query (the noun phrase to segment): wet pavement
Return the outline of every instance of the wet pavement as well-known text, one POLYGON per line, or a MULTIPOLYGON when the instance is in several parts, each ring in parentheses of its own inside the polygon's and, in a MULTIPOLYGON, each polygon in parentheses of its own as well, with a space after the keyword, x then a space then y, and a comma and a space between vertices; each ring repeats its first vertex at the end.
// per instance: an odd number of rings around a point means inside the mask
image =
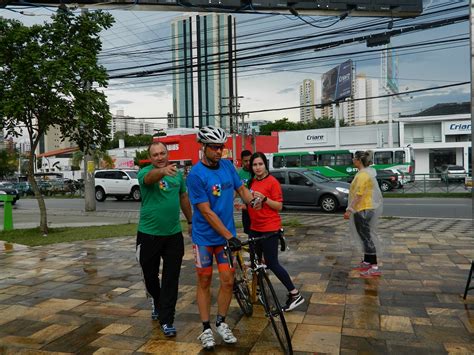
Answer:
MULTIPOLYGON (((337 215, 317 216, 291 215, 284 219, 302 222, 304 227, 286 228, 290 250, 281 254, 281 259, 306 300, 304 304, 286 315, 295 353, 366 354, 448 354, 474 353, 474 290, 464 302, 462 296, 474 250, 472 221, 448 219, 423 219, 397 218, 383 219, 379 228, 381 240, 379 257, 384 276, 364 279, 351 269, 362 257, 358 246, 348 235, 347 222, 337 215)), ((32 247, 0 245, 0 354, 81 353, 85 354, 178 353, 196 354, 202 350, 197 339, 201 329, 195 298, 195 278, 191 246, 188 238, 180 283, 176 322, 178 336, 170 340, 164 337, 156 323, 150 320, 150 306, 146 299, 140 271, 134 256, 135 236, 32 247)), ((256 305, 254 315, 249 318, 243 316, 234 300, 226 319, 239 341, 234 346, 224 345, 219 339, 215 352, 224 354, 278 354, 279 349, 260 306, 256 305)), ((119 216, 95 214, 96 219, 106 219, 106 223, 125 219, 126 215, 119 216)), ((52 224, 69 223, 67 212, 62 216, 58 213, 52 224)), ((285 289, 272 277, 281 301, 285 300, 285 289)), ((215 303, 211 310, 214 319, 216 311, 215 303)), ((88 223, 76 216, 77 223, 88 223)), ((100 223, 88 215, 92 223, 100 223)), ((213 302, 217 296, 213 289, 213 302)))

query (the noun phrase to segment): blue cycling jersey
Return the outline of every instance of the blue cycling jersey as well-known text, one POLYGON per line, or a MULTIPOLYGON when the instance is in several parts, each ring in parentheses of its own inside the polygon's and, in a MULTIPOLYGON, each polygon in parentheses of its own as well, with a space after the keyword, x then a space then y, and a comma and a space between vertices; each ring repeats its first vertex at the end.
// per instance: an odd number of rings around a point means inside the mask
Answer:
POLYGON ((217 233, 209 224, 200 212, 196 205, 204 202, 209 202, 211 210, 218 216, 226 228, 235 236, 236 232, 233 216, 233 207, 234 191, 243 185, 236 170, 231 162, 226 160, 220 160, 218 168, 212 168, 205 165, 201 162, 197 163, 191 170, 186 180, 190 202, 193 206, 193 219, 192 240, 194 244, 206 246, 213 246, 224 245, 226 242, 225 238, 217 233))

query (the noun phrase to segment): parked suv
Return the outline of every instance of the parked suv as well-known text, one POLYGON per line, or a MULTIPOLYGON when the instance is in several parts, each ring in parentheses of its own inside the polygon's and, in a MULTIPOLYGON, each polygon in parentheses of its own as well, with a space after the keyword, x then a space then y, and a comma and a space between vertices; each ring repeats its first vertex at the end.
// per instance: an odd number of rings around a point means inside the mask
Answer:
POLYGON ((312 170, 304 169, 275 169, 270 172, 280 183, 282 188, 284 205, 303 206, 319 206, 323 211, 331 213, 336 211, 340 207, 347 207, 348 202, 349 184, 345 182, 333 181, 312 170))
POLYGON ((464 181, 466 177, 466 171, 463 166, 451 165, 446 164, 437 169, 440 174, 440 177, 441 181, 447 182, 452 181, 464 181))
POLYGON ((107 169, 109 170, 97 170, 95 173, 95 197, 97 201, 104 201, 107 196, 114 196, 117 200, 121 200, 127 197, 129 197, 136 201, 140 201, 141 195, 137 175, 137 171, 134 170, 107 169))

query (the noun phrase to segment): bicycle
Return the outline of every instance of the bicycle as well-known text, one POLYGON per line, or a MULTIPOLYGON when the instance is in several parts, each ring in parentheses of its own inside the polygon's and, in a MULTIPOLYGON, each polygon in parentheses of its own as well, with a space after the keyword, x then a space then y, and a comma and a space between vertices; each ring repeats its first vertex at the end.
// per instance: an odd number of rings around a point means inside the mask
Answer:
POLYGON ((233 292, 236 299, 244 315, 248 317, 252 316, 253 312, 253 300, 255 300, 255 288, 254 281, 257 279, 253 278, 251 282, 249 279, 248 271, 247 273, 248 268, 245 264, 244 259, 240 250, 234 253, 235 259, 234 270, 235 268, 234 277, 234 281, 233 292))
MULTIPOLYGON (((267 274, 265 265, 261 263, 257 256, 255 246, 258 241, 275 235, 275 232, 257 237, 249 237, 247 241, 242 241, 242 246, 248 246, 250 258, 250 269, 256 281, 260 291, 258 297, 264 308, 266 317, 268 317, 281 347, 285 354, 293 354, 291 339, 282 308, 272 284, 267 274)), ((234 284, 234 293, 241 308, 245 312, 240 303, 243 299, 245 305, 251 304, 250 293, 247 281, 241 282, 246 278, 239 276, 242 270, 242 275, 246 275, 242 262, 241 255, 236 258, 235 276, 237 275, 234 281, 237 285, 234 284)), ((236 251, 226 246, 224 249, 228 257, 229 265, 233 267, 232 251, 236 251)), ((281 249, 285 251, 284 238, 279 238, 282 243, 281 249)), ((278 233, 280 237, 282 233, 278 233)))

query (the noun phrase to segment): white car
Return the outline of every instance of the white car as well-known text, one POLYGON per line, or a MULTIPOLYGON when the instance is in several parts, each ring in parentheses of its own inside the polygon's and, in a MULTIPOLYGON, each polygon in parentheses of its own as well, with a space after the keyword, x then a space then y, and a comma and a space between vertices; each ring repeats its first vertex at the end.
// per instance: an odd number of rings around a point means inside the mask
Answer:
POLYGON ((122 200, 127 197, 129 197, 136 201, 141 201, 141 196, 139 184, 137 177, 138 170, 136 170, 106 169, 108 170, 97 170, 94 175, 95 179, 95 196, 96 200, 102 202, 109 196, 113 196, 118 200, 122 200))
POLYGON ((445 164, 441 166, 438 170, 440 174, 440 178, 442 182, 443 181, 447 183, 451 181, 464 181, 466 177, 466 171, 463 166, 445 164))

